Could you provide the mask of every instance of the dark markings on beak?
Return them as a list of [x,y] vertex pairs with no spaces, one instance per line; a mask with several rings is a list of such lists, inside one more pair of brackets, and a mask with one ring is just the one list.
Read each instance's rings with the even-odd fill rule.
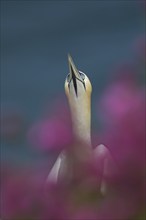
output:
[[73,83],[76,95],[77,96],[78,96],[77,89],[77,84],[76,80],[77,80],[72,68],[72,65],[71,67],[71,71]]
[[83,81],[77,77],[76,76],[73,71],[72,65],[71,68],[71,77],[69,81],[68,82],[68,87],[70,91],[70,84],[73,79],[73,83],[76,95],[78,98],[77,84],[77,80],[78,80],[82,83],[83,83],[84,88],[86,91],[86,88],[84,80]]

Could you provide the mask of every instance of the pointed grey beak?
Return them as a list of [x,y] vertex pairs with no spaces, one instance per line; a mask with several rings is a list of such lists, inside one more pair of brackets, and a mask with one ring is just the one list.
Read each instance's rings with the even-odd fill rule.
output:
[[69,71],[70,81],[68,85],[70,86],[70,82],[73,81],[74,91],[75,89],[76,96],[78,96],[78,85],[77,81],[78,81],[82,82],[85,89],[86,89],[85,86],[85,84],[83,78],[82,79],[81,75],[75,65],[73,61],[71,56],[68,54],[69,69]]
[[77,78],[81,80],[82,80],[79,72],[75,65],[71,56],[69,55],[71,54],[68,54],[68,58],[69,68],[69,73],[71,74],[71,78]]

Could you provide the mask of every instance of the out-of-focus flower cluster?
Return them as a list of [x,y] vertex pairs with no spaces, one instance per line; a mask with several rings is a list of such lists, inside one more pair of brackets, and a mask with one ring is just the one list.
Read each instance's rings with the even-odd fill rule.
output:
[[[46,172],[48,167],[41,169],[18,169],[5,166],[1,170],[1,218],[4,220],[24,220],[28,219],[51,220],[72,220],[70,219],[79,220],[138,220],[145,219],[145,191],[146,166],[145,161],[145,125],[146,121],[145,114],[145,87],[144,83],[139,83],[141,75],[138,68],[136,69],[133,63],[133,66],[129,65],[124,66],[113,75],[113,79],[101,97],[101,101],[97,105],[97,115],[100,119],[102,124],[102,130],[97,133],[98,143],[103,143],[107,148],[110,153],[116,167],[116,172],[112,172],[110,175],[101,173],[100,168],[97,161],[87,156],[83,149],[88,147],[74,139],[71,127],[71,120],[67,109],[62,101],[54,106],[52,113],[46,115],[32,126],[30,128],[27,135],[28,140],[33,146],[42,151],[48,152],[53,150],[58,153],[62,150],[66,150],[68,154],[68,165],[72,164],[72,177],[71,179],[66,177],[58,183],[46,182]],[[106,193],[102,194],[100,189],[101,183],[101,176],[104,176],[106,183]],[[68,177],[70,176],[70,170],[68,170]],[[108,168],[110,171],[110,163]]]
[[29,131],[27,136],[29,141],[32,145],[33,146],[39,149],[44,151],[53,150],[61,150],[65,148],[66,148],[66,146],[70,145],[73,140],[72,129],[69,111],[63,99],[62,98],[54,104],[54,106],[51,110],[50,115],[46,114],[44,114],[42,118],[31,127]]

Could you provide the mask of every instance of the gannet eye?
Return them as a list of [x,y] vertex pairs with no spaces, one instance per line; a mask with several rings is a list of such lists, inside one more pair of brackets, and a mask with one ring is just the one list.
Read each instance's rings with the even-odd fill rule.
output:
[[79,71],[80,75],[83,81],[85,78],[85,74]]

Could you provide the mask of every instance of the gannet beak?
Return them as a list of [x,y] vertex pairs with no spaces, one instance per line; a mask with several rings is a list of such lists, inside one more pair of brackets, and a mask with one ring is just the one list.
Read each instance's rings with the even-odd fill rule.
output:
[[[73,61],[71,56],[68,54],[69,69],[70,73],[69,71],[70,81],[71,83],[71,81],[73,82],[73,86],[75,91],[76,96],[78,96],[78,82],[81,81],[79,82],[83,83],[84,88],[85,86],[84,82],[83,78],[82,78],[80,73],[76,67]],[[69,84],[70,86],[70,83]]]
[[71,56],[69,55],[71,54],[68,54],[68,58],[69,68],[69,73],[71,74],[71,78],[77,78],[81,80],[82,80],[79,72],[75,65]]

